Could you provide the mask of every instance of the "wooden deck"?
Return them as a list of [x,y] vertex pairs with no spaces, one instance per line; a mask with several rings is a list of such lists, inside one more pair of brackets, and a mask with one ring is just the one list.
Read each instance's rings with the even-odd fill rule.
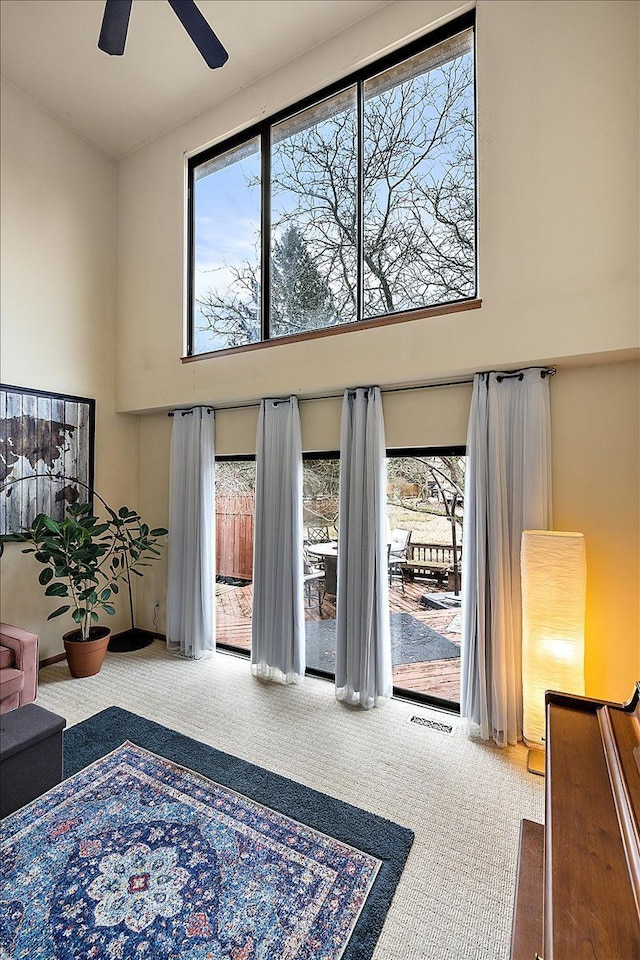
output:
[[[458,703],[460,694],[460,659],[448,659],[421,663],[400,665],[393,668],[394,686]],[[216,585],[217,603],[217,641],[247,652],[251,644],[252,584],[239,587],[220,583]],[[394,582],[390,589],[390,612],[406,612],[455,644],[460,646],[460,610],[428,610],[420,605],[420,597],[424,594],[437,592],[432,583],[418,580],[406,583],[404,595],[399,583]],[[335,604],[326,596],[322,603],[322,612],[319,611],[316,587],[312,584],[310,604],[305,598],[305,620],[335,619]]]

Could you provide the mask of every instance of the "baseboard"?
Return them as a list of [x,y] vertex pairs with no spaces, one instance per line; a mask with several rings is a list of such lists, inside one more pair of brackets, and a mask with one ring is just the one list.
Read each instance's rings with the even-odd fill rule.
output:
[[43,660],[39,661],[39,669],[41,669],[48,666],[66,660],[66,654],[62,653],[55,656],[47,658]]

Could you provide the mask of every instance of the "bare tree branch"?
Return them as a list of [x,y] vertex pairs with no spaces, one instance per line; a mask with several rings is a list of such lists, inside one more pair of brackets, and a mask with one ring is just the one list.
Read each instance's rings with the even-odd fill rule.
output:
[[[472,56],[465,54],[433,70],[366,97],[364,117],[363,194],[364,282],[363,316],[369,317],[472,296],[475,286],[475,181]],[[271,163],[272,237],[262,239],[272,244],[272,323],[278,331],[297,332],[357,319],[357,117],[355,107],[345,106],[345,98],[338,94],[334,114],[329,100],[304,114],[304,127],[298,117],[284,123],[273,143]],[[215,283],[197,301],[202,326],[227,345],[259,339],[260,287],[257,270],[246,263],[227,266],[227,283]],[[285,279],[281,258],[294,229],[297,251],[286,270],[295,262],[299,277]],[[301,290],[307,290],[307,304],[290,300]]]

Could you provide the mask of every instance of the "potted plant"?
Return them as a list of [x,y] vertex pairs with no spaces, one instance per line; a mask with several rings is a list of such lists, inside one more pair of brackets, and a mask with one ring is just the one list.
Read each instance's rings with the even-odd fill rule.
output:
[[168,532],[165,528],[150,529],[137,512],[124,506],[116,513],[103,501],[108,517],[103,521],[93,515],[89,504],[69,504],[64,519],[57,521],[45,514],[38,514],[31,525],[16,538],[31,544],[21,552],[34,554],[35,558],[43,567],[38,578],[46,596],[65,600],[47,619],[57,618],[72,609],[72,618],[77,626],[62,637],[72,677],[87,677],[98,673],[105,657],[110,634],[109,628],[97,625],[101,613],[111,616],[115,614],[114,600],[122,580],[128,584],[132,575],[143,576],[141,569],[161,554],[156,545]]

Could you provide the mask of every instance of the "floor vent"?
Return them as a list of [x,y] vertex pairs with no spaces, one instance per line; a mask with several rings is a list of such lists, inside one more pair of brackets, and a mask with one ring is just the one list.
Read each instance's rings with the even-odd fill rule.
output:
[[453,732],[453,726],[449,724],[436,721],[429,718],[415,715],[410,718],[410,722],[444,733],[451,735]]

